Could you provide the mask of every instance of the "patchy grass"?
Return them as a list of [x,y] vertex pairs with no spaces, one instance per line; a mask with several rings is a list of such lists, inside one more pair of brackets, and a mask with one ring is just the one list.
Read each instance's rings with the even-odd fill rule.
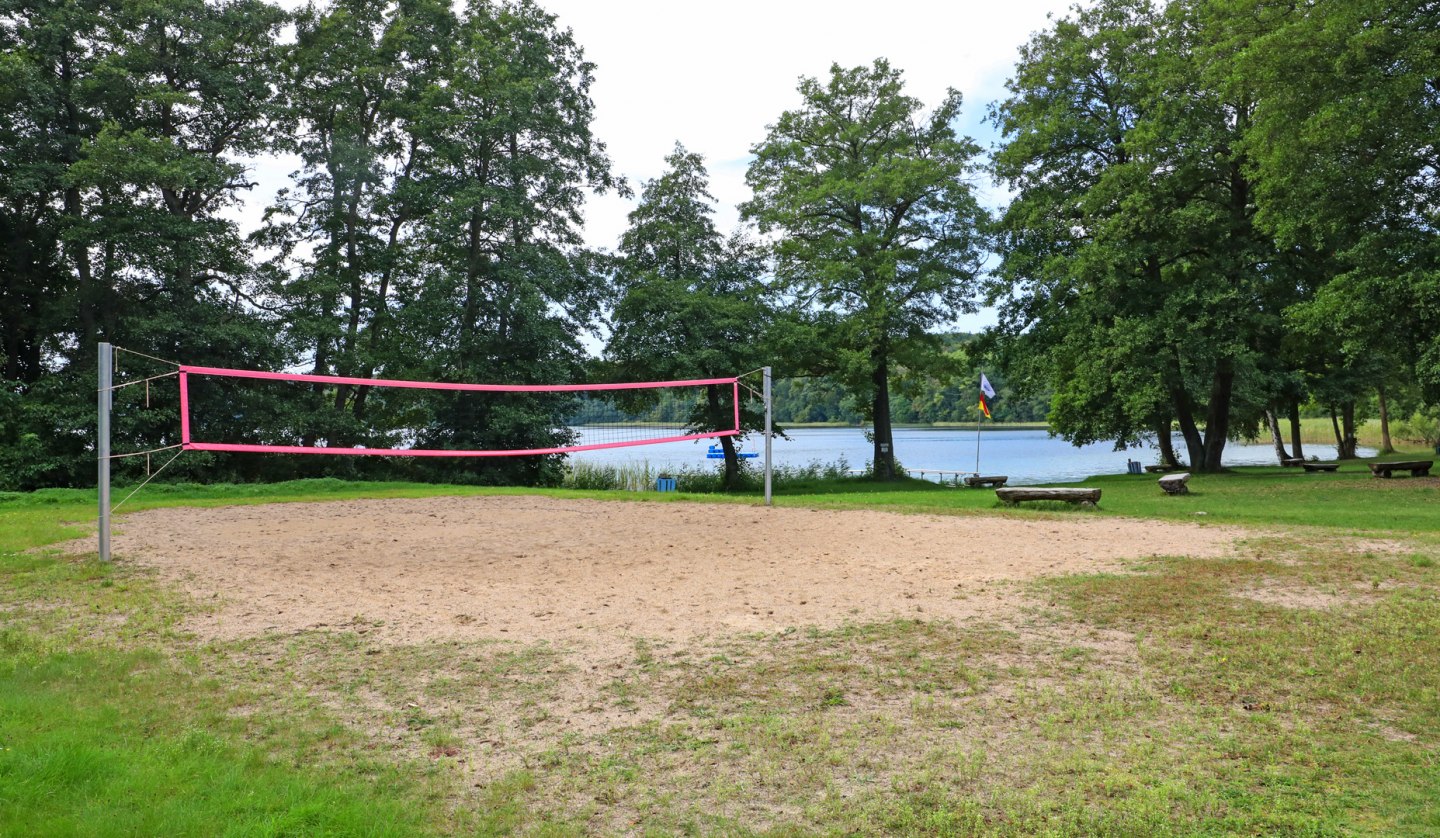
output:
[[[1094,478],[1106,491],[1101,511],[992,510],[993,492],[835,480],[781,497],[782,503],[997,515],[997,539],[1007,517],[1123,514],[1288,526],[1248,541],[1238,559],[1155,558],[1118,573],[1053,578],[1032,585],[1028,609],[998,622],[888,621],[666,643],[637,636],[627,654],[609,657],[521,638],[387,646],[364,619],[326,630],[207,643],[181,631],[183,618],[206,608],[131,567],[30,549],[69,538],[93,522],[92,492],[0,496],[0,834],[237,834],[280,835],[857,834],[992,835],[1341,834],[1432,835],[1440,830],[1440,578],[1436,488],[1425,481],[1251,469],[1192,479],[1193,496],[1165,498],[1148,478]],[[177,487],[143,495],[136,507],[476,492],[450,487],[308,481],[274,487]]]
[[0,633],[0,835],[54,835],[413,835],[429,829],[424,783],[388,761],[360,757],[353,733],[318,718],[245,720],[229,713],[243,692],[226,685],[196,680],[155,648],[69,650],[84,645],[7,628]]

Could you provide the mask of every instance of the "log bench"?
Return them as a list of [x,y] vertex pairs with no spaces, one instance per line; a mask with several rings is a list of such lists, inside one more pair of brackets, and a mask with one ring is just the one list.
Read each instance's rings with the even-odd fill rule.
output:
[[1008,480],[1008,476],[987,476],[974,475],[967,476],[963,479],[966,486],[973,487],[991,486],[996,487],[1004,487]]
[[1161,477],[1158,481],[1160,488],[1168,495],[1181,495],[1188,494],[1188,481],[1190,478],[1190,473],[1181,473],[1168,475]]
[[995,490],[997,498],[1008,505],[1014,505],[1024,501],[1039,500],[1062,501],[1092,507],[1099,503],[1101,495],[1101,489],[1022,487],[1020,488],[1000,488]]
[[1390,478],[1393,471],[1409,471],[1413,477],[1423,477],[1428,475],[1434,461],[1413,461],[1378,463],[1370,463],[1369,467],[1374,477],[1383,478]]
[[1286,458],[1281,460],[1281,465],[1284,467],[1295,467],[1305,465],[1306,461],[1302,458]]
[[1339,463],[1317,463],[1305,462],[1303,465],[1304,470],[1311,473],[1322,472],[1336,472],[1338,468]]
[[1163,473],[1177,471],[1183,466],[1173,465],[1145,465],[1145,471],[1149,473]]

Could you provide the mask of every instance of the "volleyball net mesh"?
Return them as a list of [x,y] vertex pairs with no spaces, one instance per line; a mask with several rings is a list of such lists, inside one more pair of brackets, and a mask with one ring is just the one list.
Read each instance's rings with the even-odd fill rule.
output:
[[[420,457],[499,457],[556,454],[740,435],[740,390],[739,378],[576,385],[528,385],[431,382],[256,371],[179,365],[181,448],[194,451]],[[244,405],[267,404],[267,411],[246,411]],[[289,412],[274,408],[287,403],[297,406]],[[385,417],[381,424],[366,417]]]

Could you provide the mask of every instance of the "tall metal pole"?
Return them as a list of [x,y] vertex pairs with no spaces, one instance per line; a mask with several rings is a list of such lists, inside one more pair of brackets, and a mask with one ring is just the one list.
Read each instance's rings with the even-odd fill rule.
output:
[[99,345],[98,366],[98,413],[97,436],[98,478],[98,548],[99,558],[103,563],[111,560],[110,447],[113,348],[110,343],[102,341]]
[[[977,405],[976,449],[976,464],[975,471],[977,478],[980,474],[980,444],[981,424],[983,420],[983,413]],[[983,381],[983,371],[981,374]]]
[[762,370],[762,388],[765,411],[765,438],[764,499],[767,506],[772,505],[772,426],[773,416],[772,393],[772,368],[766,365]]

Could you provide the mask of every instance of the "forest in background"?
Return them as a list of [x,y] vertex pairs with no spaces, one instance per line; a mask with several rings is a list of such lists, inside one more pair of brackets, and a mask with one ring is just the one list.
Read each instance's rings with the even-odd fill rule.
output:
[[[973,420],[979,366],[1001,389],[996,419],[1044,418],[1066,440],[1141,445],[1179,429],[1185,446],[1161,456],[1214,471],[1229,439],[1263,434],[1298,456],[1301,415],[1331,416],[1342,457],[1354,452],[1357,423],[1374,413],[1387,446],[1392,415],[1424,426],[1440,398],[1440,191],[1440,10],[1421,0],[1321,0],[1308,4],[1227,0],[1103,0],[1055,21],[1021,50],[1005,96],[987,111],[1003,139],[989,151],[955,132],[961,94],[927,106],[905,93],[903,73],[882,59],[800,80],[796,100],[753,145],[743,230],[717,232],[704,161],[678,143],[662,176],[639,186],[629,228],[613,253],[586,250],[580,235],[586,191],[630,193],[592,130],[594,65],[542,5],[522,0],[375,4],[338,0],[289,12],[267,2],[0,1],[0,436],[0,490],[94,484],[95,348],[103,340],[162,360],[122,355],[121,378],[165,373],[165,361],[334,375],[521,384],[729,376],[770,363],[777,370],[781,416],[794,422],[861,420],[874,429],[877,477],[890,476],[892,423]],[[197,387],[193,410],[227,441],[352,447],[406,437],[431,448],[547,447],[565,441],[566,398],[501,401],[474,393],[418,400],[366,386],[232,387]],[[179,479],[263,480],[325,475],[509,483],[553,483],[564,469],[561,457],[424,461],[188,453],[168,473]],[[117,393],[116,451],[165,447],[178,439],[176,391],[164,381]],[[251,186],[246,160],[290,154],[301,162],[258,231],[242,231],[228,214]],[[957,314],[995,305],[1000,325],[961,347],[945,336]],[[985,179],[1008,189],[1012,201],[992,213],[975,196]],[[725,411],[700,403],[691,420],[701,430]]]

